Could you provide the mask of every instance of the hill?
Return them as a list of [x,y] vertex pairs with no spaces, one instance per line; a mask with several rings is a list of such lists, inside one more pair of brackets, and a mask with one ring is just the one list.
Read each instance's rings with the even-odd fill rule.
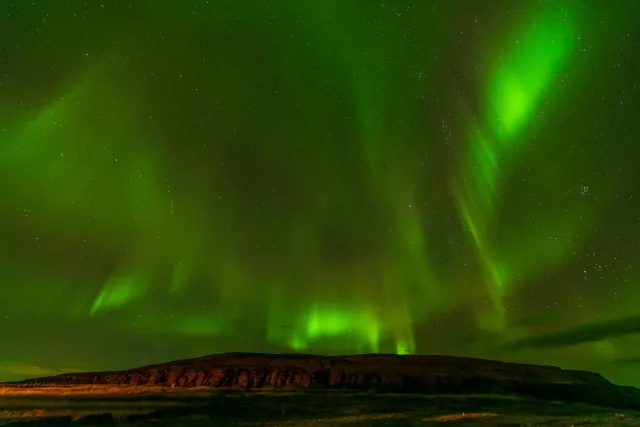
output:
[[137,386],[153,386],[177,388],[247,389],[268,390],[278,389],[319,390],[350,390],[371,393],[406,393],[444,395],[486,394],[530,397],[542,400],[581,403],[619,408],[640,409],[640,389],[615,385],[598,374],[586,371],[565,370],[558,367],[510,363],[480,359],[445,356],[403,355],[382,355],[376,354],[345,356],[328,356],[288,354],[225,353],[146,366],[123,371],[74,373],[4,384],[5,387],[79,386],[84,385]]

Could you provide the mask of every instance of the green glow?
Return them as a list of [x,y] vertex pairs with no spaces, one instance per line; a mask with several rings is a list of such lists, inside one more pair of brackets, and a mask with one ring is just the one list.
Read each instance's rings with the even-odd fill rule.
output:
[[379,320],[366,310],[342,308],[337,305],[324,305],[314,304],[304,315],[297,317],[296,325],[274,325],[270,335],[275,342],[282,340],[294,350],[306,350],[319,342],[323,342],[323,345],[333,345],[337,349],[341,348],[347,343],[362,352],[379,352],[380,330]]
[[506,342],[575,327],[581,320],[633,316],[637,305],[638,261],[637,114],[640,110],[637,79],[635,11],[625,3],[559,1],[485,6],[452,2],[316,1],[148,0],[124,5],[88,2],[82,11],[64,2],[15,2],[3,19],[2,36],[11,41],[0,57],[0,347],[6,366],[34,366],[34,372],[80,367],[107,369],[226,351],[349,353],[443,353],[549,363],[573,363],[584,358],[637,357],[637,344],[629,336],[597,337],[598,345],[552,353],[533,348],[514,354],[504,350]]
[[144,278],[126,277],[112,277],[105,285],[102,289],[91,307],[90,313],[93,315],[102,310],[121,307],[133,301],[142,297],[148,287],[148,283]]
[[372,352],[378,352],[379,330],[377,320],[368,313],[352,313],[331,308],[323,309],[315,306],[310,312],[307,320],[306,331],[306,336],[311,340],[326,337],[355,335],[361,340],[368,344]]
[[576,12],[571,10],[570,2],[557,2],[556,4],[546,5],[544,10],[534,15],[519,34],[509,40],[509,46],[505,59],[499,59],[489,91],[490,103],[495,114],[491,130],[499,143],[511,145],[519,142],[514,138],[536,112],[541,99],[550,88],[558,72],[563,66],[577,41],[578,35],[575,22]]

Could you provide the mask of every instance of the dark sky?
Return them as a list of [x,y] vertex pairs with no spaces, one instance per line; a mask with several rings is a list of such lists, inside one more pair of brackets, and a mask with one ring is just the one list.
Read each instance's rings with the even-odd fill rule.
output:
[[0,1],[0,381],[65,371],[114,369],[226,351],[291,352],[338,354],[376,352],[462,355],[593,370],[616,382],[640,386],[640,26],[640,7],[636,1],[252,0]]

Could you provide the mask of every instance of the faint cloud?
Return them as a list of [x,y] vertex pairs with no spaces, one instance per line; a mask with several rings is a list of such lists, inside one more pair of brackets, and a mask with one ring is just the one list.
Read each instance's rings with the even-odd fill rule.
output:
[[628,357],[624,358],[618,358],[611,361],[611,363],[616,364],[624,365],[631,364],[636,365],[640,365],[640,357]]
[[548,309],[543,312],[530,315],[514,319],[510,322],[512,326],[524,327],[531,326],[537,326],[543,324],[547,324],[552,322],[556,320],[558,314],[555,310]]
[[557,332],[527,338],[511,342],[506,345],[506,348],[516,350],[527,348],[551,348],[571,346],[589,342],[596,342],[619,336],[635,334],[640,334],[640,316],[633,316],[625,318],[582,325]]

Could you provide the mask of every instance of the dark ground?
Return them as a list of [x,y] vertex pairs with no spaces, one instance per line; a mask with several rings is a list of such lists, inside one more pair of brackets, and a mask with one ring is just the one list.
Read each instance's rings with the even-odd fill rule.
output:
[[527,398],[485,395],[437,396],[328,391],[317,392],[196,390],[188,391],[145,391],[130,388],[84,391],[57,389],[31,390],[16,394],[10,391],[0,394],[0,423],[23,427],[50,426],[170,426],[180,427],[203,426],[323,426],[365,427],[457,425],[472,426],[640,426],[640,411],[622,411],[609,408],[579,404],[550,403]]

